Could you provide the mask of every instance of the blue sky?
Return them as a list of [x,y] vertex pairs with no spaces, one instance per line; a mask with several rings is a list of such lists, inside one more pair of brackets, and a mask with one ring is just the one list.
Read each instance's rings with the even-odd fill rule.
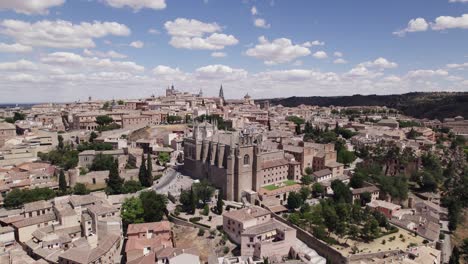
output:
[[223,82],[227,97],[239,97],[248,92],[256,98],[304,95],[388,94],[415,91],[468,91],[468,0],[400,0],[386,1],[362,0],[165,0],[61,0],[25,1],[0,1],[0,102],[76,101],[91,96],[104,99],[117,98],[138,98],[154,94],[159,95],[167,85],[174,83],[179,89],[192,92],[202,89],[209,95],[216,95],[219,85]]

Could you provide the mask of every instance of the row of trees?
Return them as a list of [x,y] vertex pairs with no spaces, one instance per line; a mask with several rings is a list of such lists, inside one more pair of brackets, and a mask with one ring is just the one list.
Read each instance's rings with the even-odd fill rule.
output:
[[[182,210],[190,214],[194,214],[197,207],[204,207],[214,194],[215,188],[210,185],[206,180],[201,181],[201,182],[193,184],[190,190],[184,190],[182,191],[179,199],[182,206]],[[222,213],[222,203],[219,209],[217,208],[218,212]],[[217,197],[222,200],[222,193]],[[217,204],[220,203],[219,200]]]

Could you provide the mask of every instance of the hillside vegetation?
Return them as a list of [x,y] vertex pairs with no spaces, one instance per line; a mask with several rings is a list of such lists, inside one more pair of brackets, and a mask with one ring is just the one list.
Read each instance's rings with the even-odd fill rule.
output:
[[318,96],[306,97],[295,97],[267,99],[256,100],[256,103],[262,103],[268,101],[274,105],[280,104],[289,107],[294,107],[302,104],[307,105],[330,106],[330,105],[339,106],[385,106],[396,109],[403,112],[404,114],[418,118],[441,119],[448,117],[462,116],[468,119],[468,92],[439,92],[429,93],[416,92],[412,93],[393,95],[361,95],[345,96],[323,97]]

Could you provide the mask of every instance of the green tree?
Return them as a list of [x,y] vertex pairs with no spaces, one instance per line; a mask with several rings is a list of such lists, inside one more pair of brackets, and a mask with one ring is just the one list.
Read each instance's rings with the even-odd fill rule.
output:
[[117,101],[118,105],[123,105],[126,103],[122,100],[119,100]]
[[96,117],[96,123],[100,126],[106,126],[110,124],[114,121],[113,118],[107,115],[101,115]]
[[89,141],[91,143],[95,142],[94,141],[98,136],[93,130],[90,134]]
[[355,225],[350,225],[348,229],[347,235],[350,239],[355,240],[358,238],[360,232],[359,228]]
[[360,195],[360,201],[362,206],[365,206],[367,203],[371,202],[371,197],[372,199],[371,193],[367,192],[365,192]]
[[356,157],[354,153],[350,151],[343,149],[342,149],[338,151],[337,157],[337,161],[342,163],[347,166],[349,166],[350,163],[354,162],[355,159],[356,161]]
[[339,202],[352,203],[352,194],[348,186],[340,180],[335,180],[331,182],[331,187],[334,193],[333,198],[335,202]]
[[304,185],[310,185],[313,181],[313,177],[310,175],[303,175],[301,178],[301,183]]
[[61,169],[59,175],[59,188],[60,192],[64,194],[65,192],[66,194],[67,188],[67,184],[65,176],[63,169]]
[[313,173],[313,171],[311,167],[306,167],[304,170],[307,176],[308,175],[312,175]]
[[145,222],[157,222],[162,220],[164,215],[167,211],[166,207],[167,205],[167,197],[161,194],[158,194],[154,191],[144,191],[139,196],[143,206],[144,214],[144,218]]
[[312,192],[315,197],[322,196],[324,193],[325,195],[325,190],[323,186],[319,183],[314,183],[312,187]]
[[303,201],[307,200],[309,197],[311,193],[310,189],[308,187],[304,186],[303,185],[299,191],[299,193]]
[[221,188],[218,193],[218,197],[216,205],[216,209],[218,214],[221,215],[223,212],[223,207],[224,203],[222,199],[223,195],[223,192]]
[[205,180],[202,180],[201,182],[193,184],[193,190],[197,199],[202,201],[203,205],[206,205],[207,201],[209,201],[213,195],[215,189],[211,186],[209,182]]
[[292,209],[296,209],[300,207],[303,203],[303,202],[302,198],[300,194],[295,192],[290,192],[287,199],[288,208]]
[[146,174],[147,172],[146,178],[145,187],[149,187],[152,186],[153,182],[153,178],[152,171],[153,173],[152,163],[152,159],[150,153],[148,153],[147,156],[147,161]]
[[125,228],[130,224],[143,223],[144,221],[144,210],[142,202],[139,197],[136,197],[126,198],[122,206],[121,213],[122,221]]
[[460,252],[458,247],[456,245],[453,249],[452,254],[449,260],[449,264],[459,264],[460,262]]
[[107,181],[107,188],[106,192],[109,194],[121,194],[122,192],[122,188],[124,183],[124,179],[119,176],[118,164],[118,160],[115,160],[112,167],[111,168],[109,173],[109,177]]
[[146,187],[152,186],[148,183],[150,182],[147,180],[148,173],[147,173],[145,157],[144,158],[144,153],[142,153],[141,160],[141,164],[139,170],[138,177],[140,182],[142,186],[148,186]]
[[9,208],[17,208],[23,205],[23,204],[41,200],[48,200],[54,198],[56,194],[52,189],[46,188],[34,188],[36,189],[26,190],[14,189],[7,194],[4,200],[4,207]]
[[90,171],[98,171],[111,170],[115,162],[113,156],[109,155],[105,155],[105,154],[100,153],[96,155],[90,167]]
[[76,183],[73,189],[73,194],[78,195],[85,195],[90,193],[90,192],[89,188],[88,190],[85,184],[81,183]]
[[160,165],[164,166],[170,161],[170,157],[169,153],[165,152],[161,152],[161,154],[160,152],[158,156],[158,160],[160,164]]
[[64,144],[63,140],[64,140],[62,135],[58,135],[57,137],[58,141],[58,147],[57,145],[58,150],[63,150],[64,148]]
[[128,180],[130,181],[125,181],[122,188],[122,193],[126,194],[129,193],[134,193],[142,189],[144,189],[139,181],[132,180]]

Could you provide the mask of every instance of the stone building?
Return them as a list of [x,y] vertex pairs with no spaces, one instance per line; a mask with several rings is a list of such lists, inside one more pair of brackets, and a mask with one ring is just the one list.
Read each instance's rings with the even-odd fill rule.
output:
[[215,124],[205,122],[194,126],[192,137],[186,137],[184,140],[184,169],[186,173],[195,178],[200,179],[207,179],[218,188],[222,189],[226,199],[231,200],[240,201],[244,197],[246,192],[253,190],[258,191],[261,187],[269,185],[279,184],[288,180],[299,180],[301,172],[300,167],[300,163],[295,162],[294,158],[288,158],[284,151],[276,149],[274,150],[264,148],[262,144],[262,135],[254,132],[245,130],[243,132],[233,131],[218,131]]
[[3,122],[1,122],[0,125],[0,147],[2,147],[6,141],[16,136],[16,129],[15,125],[9,123]]

